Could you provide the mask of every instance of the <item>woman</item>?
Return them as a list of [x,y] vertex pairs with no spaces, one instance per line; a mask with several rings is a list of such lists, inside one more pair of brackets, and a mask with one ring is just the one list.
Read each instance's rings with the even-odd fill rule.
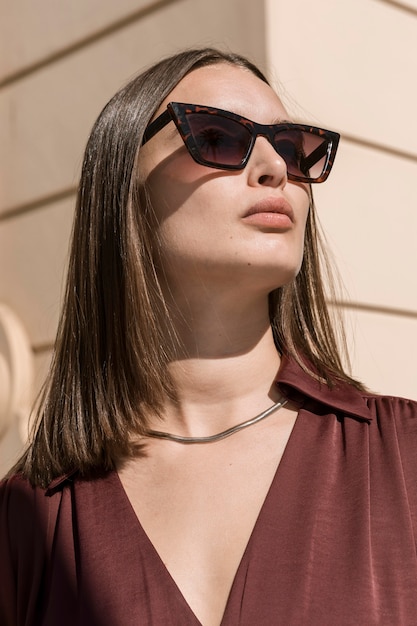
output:
[[96,123],[87,146],[77,204],[67,289],[52,367],[42,399],[36,431],[28,449],[1,487],[1,624],[169,625],[281,625],[414,624],[417,614],[415,436],[417,404],[405,400],[373,396],[344,372],[325,302],[310,184],[326,180],[339,143],[337,133],[290,123],[284,107],[259,70],[242,57],[209,49],[187,51],[163,61],[129,83],[109,102]]

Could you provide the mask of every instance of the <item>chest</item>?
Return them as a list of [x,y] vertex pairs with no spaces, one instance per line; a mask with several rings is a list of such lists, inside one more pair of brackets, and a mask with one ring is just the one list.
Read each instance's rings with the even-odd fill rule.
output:
[[[417,612],[417,571],[415,537],[411,521],[417,512],[405,490],[403,469],[397,446],[376,434],[371,446],[364,426],[319,420],[309,414],[301,412],[269,490],[265,463],[264,486],[268,491],[257,518],[250,488],[242,488],[238,475],[254,486],[262,477],[248,463],[234,464],[228,475],[228,465],[202,460],[200,464],[190,463],[186,472],[166,468],[173,481],[166,483],[166,472],[149,465],[147,492],[161,494],[146,501],[147,514],[130,499],[114,472],[100,482],[78,484],[72,496],[65,492],[56,534],[52,577],[55,587],[48,590],[48,609],[57,621],[62,616],[62,589],[68,589],[70,533],[74,543],[72,588],[79,590],[70,607],[81,607],[82,619],[67,624],[127,626],[154,624],[196,626],[202,623],[245,626],[279,624],[320,626],[338,624],[344,626],[393,624],[412,626]],[[148,532],[164,538],[166,529],[169,538],[166,555],[158,553]],[[251,533],[249,519],[239,528],[240,519],[251,506],[256,528]],[[199,598],[212,608],[211,614],[197,615]],[[191,590],[179,585],[182,570],[195,585]],[[177,559],[186,565],[177,569],[177,581],[168,570]],[[240,553],[228,550],[240,535]],[[63,561],[64,549],[66,566],[59,576],[55,575]],[[224,591],[218,604],[216,595],[219,589]],[[227,563],[224,572],[217,564]]]
[[155,551],[156,558],[160,559],[196,616],[204,626],[217,626],[221,621],[236,574],[277,470],[286,440],[269,447],[264,445],[261,451],[256,442],[248,440],[245,449],[228,444],[216,448],[197,448],[178,451],[178,455],[167,455],[138,462],[120,475],[125,492],[140,524]]

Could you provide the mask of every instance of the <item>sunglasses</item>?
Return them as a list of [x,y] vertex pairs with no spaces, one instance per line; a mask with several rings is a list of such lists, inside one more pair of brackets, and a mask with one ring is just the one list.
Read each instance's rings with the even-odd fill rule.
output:
[[320,183],[326,180],[332,167],[340,138],[338,133],[307,125],[288,123],[265,125],[257,123],[231,112],[207,106],[170,102],[164,112],[149,124],[144,134],[142,146],[171,121],[174,122],[189,153],[197,163],[210,167],[225,170],[241,170],[246,166],[258,136],[265,137],[286,163],[288,180],[306,183]]

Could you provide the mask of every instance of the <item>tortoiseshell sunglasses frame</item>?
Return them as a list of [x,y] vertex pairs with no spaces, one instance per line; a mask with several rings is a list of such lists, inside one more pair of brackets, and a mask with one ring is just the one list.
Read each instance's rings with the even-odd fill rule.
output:
[[[288,172],[288,180],[305,183],[322,183],[328,178],[334,162],[340,138],[338,133],[312,126],[295,123],[286,123],[267,125],[257,123],[231,112],[216,108],[203,105],[198,105],[175,102],[171,102],[167,104],[167,109],[148,125],[143,136],[142,146],[171,121],[174,121],[180,135],[189,153],[197,163],[217,169],[228,170],[241,170],[246,166],[258,136],[265,137],[276,150],[274,139],[277,133],[290,130],[296,130],[321,137],[326,141],[312,152],[308,158],[312,165],[325,156],[326,160],[320,176],[314,178],[295,174]],[[219,116],[232,120],[242,125],[250,131],[251,138],[244,156],[239,164],[221,164],[204,159],[201,155],[193,136],[187,120],[187,116],[194,113],[200,113]],[[305,162],[305,170],[309,169],[309,164]]]

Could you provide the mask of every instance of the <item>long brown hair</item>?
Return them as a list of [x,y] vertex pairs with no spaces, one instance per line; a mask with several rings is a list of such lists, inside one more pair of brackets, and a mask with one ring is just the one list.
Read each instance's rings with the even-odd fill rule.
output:
[[[45,486],[54,478],[76,469],[84,476],[96,469],[112,469],[118,459],[130,454],[132,435],[143,433],[149,411],[158,412],[166,395],[173,392],[165,367],[175,349],[175,332],[171,332],[172,341],[167,343],[167,330],[161,328],[161,318],[169,329],[169,318],[152,260],[149,206],[138,183],[137,164],[143,133],[161,103],[186,74],[200,66],[227,63],[248,69],[263,81],[268,82],[258,68],[241,56],[206,48],[185,51],[163,60],[132,80],[113,97],[100,114],[92,130],[86,149],[78,193],[66,290],[51,368],[39,400],[32,440],[25,453],[12,471],[21,471],[35,484]],[[344,371],[326,303],[319,257],[319,242],[312,205],[307,225],[304,260],[300,272],[291,284],[272,293],[270,297],[270,317],[278,350],[292,355],[301,365],[331,384],[338,378],[356,384]]]

